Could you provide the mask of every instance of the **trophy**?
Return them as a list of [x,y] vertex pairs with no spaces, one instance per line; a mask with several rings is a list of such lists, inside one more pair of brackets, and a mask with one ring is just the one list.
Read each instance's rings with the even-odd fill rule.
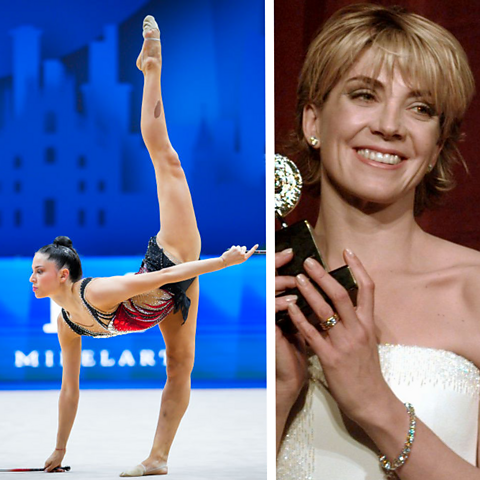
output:
[[[300,198],[302,186],[302,177],[296,165],[289,159],[276,153],[275,158],[275,214],[281,225],[280,229],[276,231],[275,240],[275,251],[279,252],[289,248],[293,248],[293,257],[292,261],[277,269],[279,275],[294,276],[305,272],[303,264],[306,259],[310,257],[315,258],[328,272],[328,268],[319,251],[311,225],[305,220],[297,222],[290,226],[287,225],[284,219],[297,205]],[[358,288],[350,268],[346,265],[329,272],[347,291],[355,306]],[[320,320],[314,315],[312,310],[297,288],[287,290],[284,294],[291,294],[299,296],[296,303],[311,324],[320,329]],[[276,313],[276,324],[280,326],[285,334],[295,333],[296,329],[286,311],[281,311]],[[335,309],[330,299],[316,284],[312,282],[324,299]]]

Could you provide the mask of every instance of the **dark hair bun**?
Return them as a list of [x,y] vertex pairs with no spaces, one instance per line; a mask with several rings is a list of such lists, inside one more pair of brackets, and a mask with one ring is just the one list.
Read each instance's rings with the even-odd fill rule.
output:
[[52,244],[47,245],[38,250],[38,252],[47,256],[47,259],[55,262],[58,269],[67,268],[70,272],[70,278],[74,283],[82,278],[82,270],[81,261],[78,254],[72,245],[72,241],[67,236],[57,236]]
[[69,237],[63,236],[57,236],[53,242],[54,245],[57,246],[63,246],[71,249],[73,244]]

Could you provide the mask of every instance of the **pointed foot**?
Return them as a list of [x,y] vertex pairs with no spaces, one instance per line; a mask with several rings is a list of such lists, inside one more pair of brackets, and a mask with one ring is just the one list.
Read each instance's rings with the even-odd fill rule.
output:
[[[152,68],[156,69],[161,68],[162,59],[161,58],[161,53],[160,32],[157,24],[153,16],[150,15],[145,18],[143,24],[143,32],[144,42],[136,63],[138,69],[145,73],[148,70]],[[155,41],[148,41],[153,40]]]
[[160,33],[158,25],[155,19],[152,15],[147,15],[144,20],[143,23],[143,37],[146,38],[146,33],[152,30],[158,30],[159,34],[160,37]]

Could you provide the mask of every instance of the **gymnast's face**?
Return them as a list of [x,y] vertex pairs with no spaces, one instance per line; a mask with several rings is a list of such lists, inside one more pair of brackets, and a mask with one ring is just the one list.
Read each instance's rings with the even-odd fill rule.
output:
[[62,272],[63,269],[59,269],[54,261],[48,260],[47,256],[41,253],[36,253],[32,263],[32,274],[29,281],[33,284],[33,290],[36,297],[41,298],[49,297],[57,291],[61,284]]
[[320,141],[319,145],[322,163],[322,190],[329,187],[341,192],[361,204],[389,205],[401,200],[413,204],[416,186],[421,182],[429,167],[436,163],[441,147],[439,143],[440,129],[438,116],[434,109],[429,91],[404,78],[396,66],[391,74],[383,66],[378,75],[374,75],[371,66],[374,62],[375,50],[369,50],[363,54],[357,62],[331,91],[321,108],[314,105],[307,106],[304,112],[304,129],[306,138],[316,136]]

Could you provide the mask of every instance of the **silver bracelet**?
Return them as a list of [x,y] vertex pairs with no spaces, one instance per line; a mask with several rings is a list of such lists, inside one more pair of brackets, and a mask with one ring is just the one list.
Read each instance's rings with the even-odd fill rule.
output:
[[402,451],[398,457],[391,462],[387,459],[385,455],[381,455],[379,458],[380,463],[383,470],[388,473],[393,472],[403,465],[404,465],[408,458],[414,441],[416,429],[416,417],[414,407],[409,403],[404,403],[405,406],[409,415],[410,421],[409,428],[405,444]]

